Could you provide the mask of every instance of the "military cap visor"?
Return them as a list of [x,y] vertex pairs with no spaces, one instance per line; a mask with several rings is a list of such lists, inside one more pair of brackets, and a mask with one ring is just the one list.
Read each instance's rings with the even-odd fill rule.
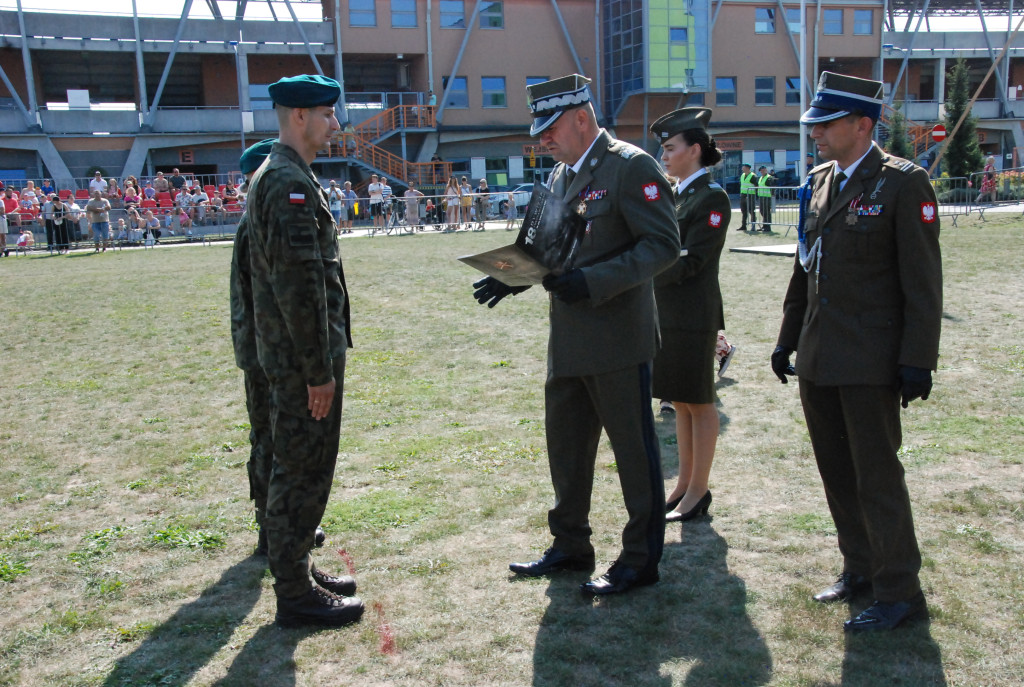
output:
[[684,131],[696,129],[705,130],[711,118],[712,110],[708,108],[698,107],[687,107],[669,113],[661,117],[651,125],[650,130],[660,141],[664,141]]
[[268,87],[269,94],[275,105],[292,108],[309,108],[321,106],[333,106],[341,96],[341,85],[334,79],[318,75],[300,75],[283,78]]
[[591,80],[577,73],[567,76],[527,86],[529,107],[534,118],[530,132],[530,136],[537,136],[554,123],[565,112],[583,105],[591,100],[588,86]]
[[815,97],[809,108],[800,118],[802,124],[817,124],[841,118],[857,112],[877,122],[881,114],[882,98],[882,86],[881,82],[844,75],[826,71],[821,73]]
[[243,153],[239,162],[240,170],[243,175],[249,174],[256,171],[269,154],[273,144],[278,141],[275,137],[274,139],[266,139],[247,148]]

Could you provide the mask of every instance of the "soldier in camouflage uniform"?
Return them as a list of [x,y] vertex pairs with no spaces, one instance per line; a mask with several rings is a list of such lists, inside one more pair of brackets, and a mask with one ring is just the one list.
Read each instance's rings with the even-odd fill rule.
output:
[[[232,339],[237,367],[243,370],[247,409],[250,422],[250,459],[247,466],[251,498],[255,504],[255,517],[260,532],[255,554],[267,555],[266,532],[264,522],[273,452],[269,383],[258,361],[252,298],[249,251],[248,224],[244,213],[238,225],[233,248],[230,277],[230,303]],[[269,153],[276,139],[267,139],[247,148],[240,160],[240,169],[247,182]],[[326,536],[321,528],[317,526],[314,542],[317,547],[322,546]]]
[[326,77],[306,75],[282,79],[268,88],[278,114],[280,138],[251,180],[246,213],[249,236],[251,280],[258,360],[270,384],[273,458],[264,523],[268,545],[268,559],[277,597],[277,623],[283,625],[340,625],[360,619],[364,606],[358,598],[344,596],[355,591],[350,579],[330,576],[316,569],[309,552],[329,498],[338,451],[346,348],[351,345],[348,301],[335,226],[324,191],[309,165],[340,127],[333,110],[342,90],[337,82]]

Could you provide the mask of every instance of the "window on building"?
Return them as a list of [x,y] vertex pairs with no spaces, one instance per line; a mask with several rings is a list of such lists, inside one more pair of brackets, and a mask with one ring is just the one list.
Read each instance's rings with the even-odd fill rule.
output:
[[486,177],[489,185],[494,186],[504,186],[509,184],[509,161],[508,157],[502,157],[498,158],[485,158]]
[[669,30],[670,43],[681,44],[688,43],[688,29],[684,27],[671,27]]
[[774,166],[773,152],[770,150],[754,150],[754,157],[753,168],[756,172],[762,164],[771,170]]
[[255,84],[249,83],[249,95],[251,108],[254,110],[266,110],[273,109],[273,102],[269,94],[269,84]]
[[355,27],[371,27],[376,26],[376,19],[375,0],[350,0],[349,5],[349,18],[350,26]]
[[507,106],[504,77],[486,77],[481,77],[482,105],[485,108],[503,108]]
[[755,8],[755,33],[775,33],[775,10],[767,8]]
[[800,19],[800,12],[799,8],[788,8],[785,10],[786,14],[786,20],[789,31],[794,34],[799,35],[801,26]]
[[823,13],[823,34],[828,35],[843,35],[843,9],[825,9]]
[[500,29],[504,28],[503,6],[503,2],[489,2],[482,5],[479,16],[480,26],[481,29]]
[[870,9],[854,9],[854,24],[853,31],[854,35],[873,35],[873,11]]
[[761,77],[755,77],[755,105],[775,105],[775,77],[771,76],[763,76]]
[[799,106],[800,102],[800,95],[801,81],[799,77],[786,77],[786,87],[785,104],[788,106]]
[[734,106],[737,104],[736,95],[736,77],[715,77],[716,101],[716,106]]
[[[452,81],[452,88],[444,105],[449,108],[469,108],[468,83],[466,77],[455,77]],[[443,89],[447,90],[448,86],[449,77],[445,76],[442,80]]]
[[415,0],[391,0],[391,24],[393,28],[418,27],[416,5]]
[[465,13],[465,4],[464,0],[440,0],[440,24],[441,28],[466,28]]

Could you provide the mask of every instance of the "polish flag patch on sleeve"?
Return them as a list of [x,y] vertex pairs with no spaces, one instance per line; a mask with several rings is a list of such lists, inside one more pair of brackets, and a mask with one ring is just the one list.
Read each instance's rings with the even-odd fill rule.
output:
[[305,194],[301,193],[289,193],[289,204],[305,204]]
[[708,224],[710,227],[717,228],[721,226],[722,220],[722,213],[713,211],[709,215]]
[[932,202],[921,203],[921,220],[925,223],[934,223],[937,215],[936,208],[936,204]]
[[659,200],[660,198],[660,192],[656,183],[648,183],[643,186],[643,191],[645,199],[649,202]]

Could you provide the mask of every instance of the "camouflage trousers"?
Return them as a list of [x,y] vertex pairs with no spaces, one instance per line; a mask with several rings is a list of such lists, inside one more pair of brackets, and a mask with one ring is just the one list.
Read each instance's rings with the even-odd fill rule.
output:
[[305,594],[313,585],[311,572],[314,568],[310,554],[314,540],[315,529],[321,522],[330,495],[338,452],[345,363],[344,356],[334,360],[334,374],[337,385],[330,413],[319,421],[313,420],[308,410],[297,402],[297,388],[286,389],[290,384],[271,379],[272,403],[273,457],[269,483],[265,525],[267,534],[269,567],[275,579],[275,592],[279,598],[293,598]]
[[258,526],[263,529],[266,512],[268,488],[273,456],[273,446],[271,416],[271,396],[269,383],[263,370],[259,367],[244,371],[246,403],[250,425],[249,441],[251,445],[250,456],[247,466],[249,482],[249,498],[254,501],[256,520]]

